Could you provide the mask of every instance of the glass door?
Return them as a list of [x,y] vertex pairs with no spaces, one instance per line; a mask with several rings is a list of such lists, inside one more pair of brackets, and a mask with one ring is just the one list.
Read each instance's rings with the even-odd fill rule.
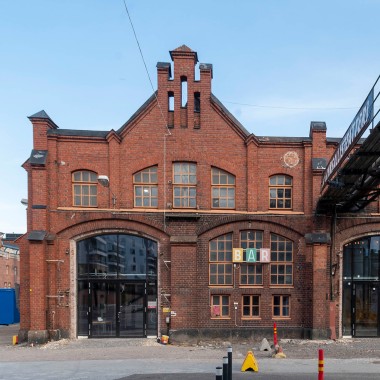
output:
[[139,283],[124,283],[120,284],[120,293],[119,291],[120,298],[119,309],[117,315],[118,319],[119,335],[121,337],[142,337],[146,336],[145,329],[145,282],[141,282]]
[[376,282],[354,282],[353,287],[353,307],[354,305],[353,313],[354,317],[353,326],[353,335],[357,337],[375,337],[379,336],[379,284]]
[[113,282],[92,282],[90,285],[89,299],[90,298],[90,309],[89,337],[112,337],[116,336],[116,318],[117,304],[116,300],[117,288],[117,284]]

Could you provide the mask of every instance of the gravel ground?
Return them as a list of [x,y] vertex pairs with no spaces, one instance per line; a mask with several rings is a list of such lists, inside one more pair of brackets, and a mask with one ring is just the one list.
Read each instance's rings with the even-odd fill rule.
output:
[[[217,344],[210,342],[205,342],[199,345],[191,346],[162,345],[151,339],[87,339],[67,340],[66,339],[37,346],[32,346],[24,343],[16,346],[4,345],[0,347],[0,361],[68,360],[81,360],[139,358],[143,357],[192,359],[193,358],[209,359],[220,358],[226,355],[229,342]],[[380,338],[372,339],[340,339],[335,341],[289,340],[284,339],[279,342],[287,358],[296,359],[318,359],[318,349],[323,349],[325,360],[329,358],[333,359],[368,358],[380,360]],[[248,351],[252,351],[257,359],[273,356],[271,351],[259,351],[261,342],[255,342],[251,344],[233,344],[233,357],[238,358],[244,358]]]
[[[154,339],[82,339],[53,341],[43,345],[32,346],[26,343],[13,346],[11,336],[17,330],[17,326],[0,326],[0,361],[66,360],[81,360],[139,358],[146,357],[157,358],[190,359],[194,358],[205,359],[220,358],[227,355],[227,347],[231,345],[233,349],[233,357],[238,358],[245,358],[248,351],[252,351],[257,358],[272,357],[272,351],[259,351],[261,342],[249,342],[235,343],[216,341],[207,341],[201,342],[197,345],[183,345],[179,346],[174,344],[162,345]],[[380,364],[380,338],[360,338],[350,339],[346,338],[335,340],[307,340],[281,339],[279,344],[288,359],[318,359],[318,349],[323,349],[325,359],[340,359],[365,358],[378,359]]]

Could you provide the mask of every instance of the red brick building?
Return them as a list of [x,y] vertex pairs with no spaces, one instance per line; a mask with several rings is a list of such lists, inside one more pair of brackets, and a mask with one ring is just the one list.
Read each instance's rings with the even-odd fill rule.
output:
[[20,281],[20,261],[19,248],[16,244],[15,240],[21,236],[20,234],[6,234],[0,233],[0,288],[16,288],[18,293]]
[[[344,281],[344,250],[353,251],[354,244],[367,245],[373,251],[372,276],[367,285],[372,304],[378,299],[379,263],[378,259],[379,203],[372,202],[364,217],[336,218],[316,212],[323,172],[339,141],[326,137],[326,124],[312,121],[308,137],[262,137],[249,133],[229,112],[211,91],[213,69],[211,64],[198,64],[198,54],[184,45],[170,52],[173,63],[157,63],[158,89],[119,130],[101,131],[60,129],[43,110],[29,117],[33,126],[33,150],[24,167],[28,174],[28,233],[21,245],[21,337],[32,342],[41,342],[51,337],[128,337],[161,336],[169,331],[172,340],[218,337],[225,339],[270,336],[275,321],[283,337],[325,337],[347,335],[358,336],[359,318],[352,313],[353,287]],[[363,327],[364,335],[379,334],[379,303],[366,322],[372,322],[371,329]],[[200,80],[195,79],[195,69],[200,70]]]

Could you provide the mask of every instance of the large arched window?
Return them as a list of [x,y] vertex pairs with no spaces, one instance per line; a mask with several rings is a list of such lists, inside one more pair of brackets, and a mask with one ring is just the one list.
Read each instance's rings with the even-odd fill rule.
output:
[[379,254],[380,256],[380,236],[375,236],[371,237],[365,238],[349,243],[344,246],[343,261],[343,276],[344,280],[378,280],[380,277]]
[[107,235],[98,235],[78,242],[78,278],[116,278],[132,280],[145,279],[149,277],[155,278],[157,273],[156,265],[157,257],[157,243],[149,239],[133,235],[113,234]]
[[72,172],[73,203],[74,206],[89,207],[97,207],[97,174],[93,172],[84,170],[80,171]]
[[292,190],[293,186],[292,177],[285,175],[275,175],[269,178],[269,209],[292,209]]
[[134,207],[143,207],[158,208],[158,187],[157,170],[157,166],[152,166],[154,167],[147,168],[133,175],[134,189]]

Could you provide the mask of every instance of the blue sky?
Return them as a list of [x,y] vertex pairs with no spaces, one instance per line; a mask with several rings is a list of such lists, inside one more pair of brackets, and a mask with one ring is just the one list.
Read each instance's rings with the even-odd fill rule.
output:
[[[328,137],[342,137],[380,73],[380,58],[378,20],[380,9],[380,0],[245,0],[231,1],[125,0],[136,31],[151,79],[156,90],[156,65],[158,61],[170,62],[169,51],[185,44],[198,53],[200,63],[212,63],[214,71],[212,91],[249,131],[260,136],[309,136],[310,121],[326,121]],[[20,166],[29,157],[32,146],[32,127],[27,117],[43,109],[61,129],[117,130],[153,92],[142,61],[124,5],[123,0],[0,0],[0,127],[2,138],[2,171],[4,175],[0,192],[0,232],[26,232],[26,211],[19,201],[27,196],[26,172]]]

